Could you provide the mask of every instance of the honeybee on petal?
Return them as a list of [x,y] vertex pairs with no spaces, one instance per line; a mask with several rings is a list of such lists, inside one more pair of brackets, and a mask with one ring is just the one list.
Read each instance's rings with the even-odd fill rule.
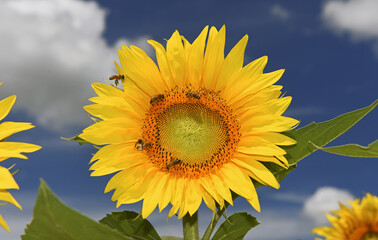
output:
[[196,92],[190,92],[186,93],[186,96],[190,98],[193,98],[200,99],[200,95]]
[[169,163],[168,162],[166,166],[168,170],[173,166],[181,163],[182,161],[180,159],[174,158],[171,157],[171,161]]
[[154,96],[153,96],[150,101],[150,104],[152,104],[156,102],[164,99],[164,95],[163,94],[159,94]]
[[109,77],[109,80],[113,80],[115,81],[115,85],[118,86],[120,80],[124,80],[125,79],[124,75],[118,74],[120,75],[113,75]]
[[140,151],[145,149],[151,146],[153,144],[149,143],[143,143],[145,142],[141,139],[138,139],[137,142],[136,142],[134,147],[138,150]]

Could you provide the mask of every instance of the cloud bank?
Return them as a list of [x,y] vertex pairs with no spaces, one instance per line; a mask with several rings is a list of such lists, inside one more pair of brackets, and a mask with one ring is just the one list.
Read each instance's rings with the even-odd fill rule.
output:
[[114,60],[118,59],[116,50],[121,47],[121,43],[128,45],[132,44],[146,49],[146,43],[147,37],[141,37],[137,39],[121,39],[113,46],[109,46],[102,36],[105,26],[106,10],[101,8],[96,2],[73,0],[36,0],[32,1],[24,0],[2,0],[0,4],[0,36],[0,81],[5,82],[0,89],[1,96],[16,94],[18,98],[15,105],[15,111],[24,111],[35,119],[34,123],[55,131],[67,133],[70,126],[87,124],[87,114],[83,111],[82,106],[88,104],[87,98],[94,95],[90,87],[91,82],[102,81],[115,73]]
[[312,219],[314,223],[318,226],[323,225],[329,222],[324,214],[332,210],[339,209],[339,202],[346,203],[346,200],[351,200],[355,197],[348,191],[332,187],[325,186],[327,187],[322,187],[317,190],[314,194],[305,201],[303,206],[303,210],[304,215]]
[[328,27],[337,32],[344,32],[350,34],[353,38],[358,40],[369,39],[374,39],[378,40],[378,16],[377,12],[378,6],[378,1],[374,0],[348,0],[344,1],[340,0],[330,0],[324,3],[322,13],[322,17]]

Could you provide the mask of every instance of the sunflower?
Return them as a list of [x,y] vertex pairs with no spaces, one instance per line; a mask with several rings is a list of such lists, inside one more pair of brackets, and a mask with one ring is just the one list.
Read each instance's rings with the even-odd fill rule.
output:
[[339,210],[331,211],[332,215],[326,215],[332,226],[330,227],[320,227],[313,229],[313,233],[325,237],[326,240],[378,240],[378,197],[370,195],[368,192],[362,200],[358,199],[349,202],[351,209],[339,202],[340,208]]
[[[28,153],[36,151],[42,147],[36,145],[27,143],[11,142],[3,142],[13,134],[22,131],[30,129],[34,127],[31,123],[15,122],[2,122],[0,125],[0,162],[12,157],[17,158],[27,159],[27,157],[20,153]],[[6,203],[10,203],[16,206],[20,209],[23,209],[20,205],[6,189],[19,189],[18,185],[13,178],[13,174],[9,171],[10,169],[0,166],[0,200]],[[4,119],[7,116],[15,102],[17,96],[13,95],[0,101],[0,121]],[[0,226],[4,227],[7,231],[11,231],[10,230],[7,224],[0,214]],[[3,83],[1,81],[0,85]]]
[[232,49],[226,57],[224,56],[225,38],[225,26],[218,30],[214,27],[204,29],[192,44],[175,30],[165,47],[153,40],[148,41],[156,51],[157,64],[140,48],[133,46],[128,47],[124,46],[119,51],[120,65],[115,63],[119,75],[110,77],[122,81],[123,90],[106,84],[94,83],[92,87],[98,96],[90,99],[94,104],[83,107],[87,112],[97,118],[97,122],[85,129],[79,136],[85,140],[96,145],[104,145],[91,159],[91,176],[100,176],[117,172],[108,182],[105,192],[114,191],[112,200],[117,201],[117,205],[134,203],[143,200],[142,217],[146,218],[158,206],[160,211],[170,203],[172,207],[168,216],[177,214],[180,219],[187,214],[193,215],[198,209],[202,201],[215,213],[217,205],[221,210],[227,202],[233,204],[232,192],[244,197],[256,210],[260,211],[258,196],[251,178],[261,183],[279,189],[279,184],[271,172],[264,166],[263,162],[273,162],[287,169],[288,163],[284,156],[286,152],[278,145],[291,145],[297,143],[292,139],[279,133],[295,126],[299,121],[288,117],[281,116],[291,102],[291,97],[281,97],[282,86],[273,85],[283,74],[284,70],[279,70],[269,73],[262,73],[267,61],[266,55],[243,67],[245,49],[248,39],[247,34]]

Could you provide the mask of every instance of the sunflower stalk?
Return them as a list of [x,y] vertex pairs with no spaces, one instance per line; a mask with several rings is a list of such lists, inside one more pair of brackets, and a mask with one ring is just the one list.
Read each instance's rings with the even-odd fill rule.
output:
[[201,240],[209,240],[217,224],[221,217],[224,213],[226,209],[226,207],[224,207],[224,208],[220,210],[215,214],[214,214],[211,222],[207,228]]
[[183,218],[182,223],[183,221],[183,230],[184,240],[199,240],[198,220],[198,211],[191,216],[188,214],[186,214]]

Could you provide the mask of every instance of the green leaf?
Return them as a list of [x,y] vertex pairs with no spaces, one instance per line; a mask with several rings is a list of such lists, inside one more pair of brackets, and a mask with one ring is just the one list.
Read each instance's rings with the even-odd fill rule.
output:
[[332,147],[322,148],[315,145],[316,148],[323,151],[330,153],[335,154],[352,157],[359,157],[374,158],[378,158],[378,140],[376,140],[376,141],[368,145],[368,147],[361,146],[356,144],[350,144]]
[[95,221],[87,217],[65,205],[54,195],[43,180],[41,180],[41,184],[39,190],[34,210],[34,214],[32,222],[27,227],[25,230],[25,235],[21,236],[22,240],[46,240],[48,239],[61,240],[136,240],[137,238],[125,236],[117,231]]
[[[296,163],[315,151],[332,141],[347,131],[378,105],[378,99],[374,103],[367,107],[343,114],[333,119],[319,123],[314,122],[300,129],[295,129],[282,133],[296,140],[298,144],[290,146],[281,146],[287,152],[286,157],[290,165],[289,169],[285,169],[271,163],[264,163],[271,171],[279,182],[291,171],[296,167]],[[261,184],[257,183],[256,187],[262,186]],[[314,144],[319,147],[315,147]]]
[[283,134],[285,134],[293,138],[297,141],[296,145],[285,147],[283,147],[287,153],[286,157],[290,164],[294,164],[308,155],[317,150],[318,149],[309,142],[311,142],[320,147],[322,147],[338,137],[344,133],[348,130],[378,105],[378,99],[374,103],[367,107],[343,114],[331,120],[320,123],[319,124],[314,122],[298,130],[294,129]]
[[217,231],[212,238],[212,240],[240,240],[244,238],[244,237],[250,229],[260,224],[256,219],[256,218],[244,212],[242,213],[236,213],[231,216],[227,222],[227,220],[223,222]]
[[62,140],[70,141],[74,141],[80,144],[81,145],[86,144],[90,144],[90,142],[88,142],[85,140],[79,137],[79,134],[71,138],[67,138],[61,137]]
[[149,240],[155,240],[160,238],[158,234],[150,222],[144,219],[138,214],[134,212],[128,211],[121,212],[114,212],[111,214],[107,214],[107,216],[99,221],[104,224],[125,234],[129,236],[134,236],[140,239]]

